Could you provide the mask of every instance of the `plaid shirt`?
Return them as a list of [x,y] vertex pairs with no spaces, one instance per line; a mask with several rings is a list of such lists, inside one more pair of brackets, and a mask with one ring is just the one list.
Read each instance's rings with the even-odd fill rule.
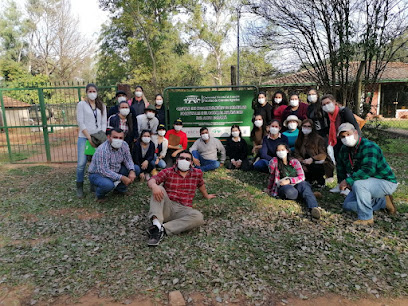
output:
[[96,150],[94,155],[93,155],[91,164],[90,164],[88,172],[91,173],[99,174],[114,181],[120,180],[122,176],[119,172],[122,164],[123,163],[128,170],[134,170],[134,163],[133,163],[128,144],[125,142],[123,142],[122,146],[117,150],[112,147],[108,140],[107,140],[99,146]]
[[203,173],[200,169],[192,168],[190,169],[185,177],[182,177],[179,172],[176,165],[173,167],[164,169],[151,179],[155,179],[158,185],[164,182],[164,187],[170,199],[175,202],[182,204],[182,205],[192,207],[192,202],[195,195],[196,189],[201,187],[204,183],[203,177]]
[[[270,175],[268,187],[267,186],[269,195],[273,196],[277,196],[278,194],[278,189],[279,185],[278,183],[280,179],[280,172],[278,168],[278,159],[279,158],[275,157],[269,162]],[[305,180],[305,175],[302,167],[300,163],[297,159],[292,158],[289,162],[288,164],[295,168],[295,169],[297,173],[297,177],[290,177],[290,184],[295,185]]]
[[395,183],[397,183],[396,177],[387,162],[379,146],[373,142],[365,138],[361,138],[360,142],[354,147],[348,147],[344,145],[341,148],[337,162],[337,170],[338,182],[345,180],[351,187],[355,181],[367,179],[371,177],[386,180]]

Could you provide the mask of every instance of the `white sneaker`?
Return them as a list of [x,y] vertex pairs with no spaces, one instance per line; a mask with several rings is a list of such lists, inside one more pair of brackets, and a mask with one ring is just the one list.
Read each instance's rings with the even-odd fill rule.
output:
[[330,192],[335,193],[340,193],[341,191],[339,187],[339,183],[338,185],[335,185],[337,186],[331,189],[330,188]]
[[340,191],[340,194],[346,196],[350,193],[350,190],[349,189],[345,189],[345,190]]
[[119,179],[118,181],[114,181],[114,187],[116,188],[121,182]]

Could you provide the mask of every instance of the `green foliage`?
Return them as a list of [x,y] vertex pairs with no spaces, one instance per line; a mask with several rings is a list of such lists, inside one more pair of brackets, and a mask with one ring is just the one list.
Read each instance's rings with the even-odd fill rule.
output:
[[381,146],[384,146],[388,144],[390,139],[386,135],[388,134],[384,131],[388,127],[386,122],[377,119],[379,118],[374,118],[374,119],[367,121],[362,130],[363,135],[366,139],[367,138]]

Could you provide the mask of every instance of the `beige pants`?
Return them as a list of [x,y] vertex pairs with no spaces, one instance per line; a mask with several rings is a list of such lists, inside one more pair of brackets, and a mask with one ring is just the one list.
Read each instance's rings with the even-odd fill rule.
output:
[[198,227],[204,223],[203,216],[201,212],[190,207],[180,204],[169,199],[168,195],[164,188],[160,186],[162,190],[164,195],[163,200],[159,202],[154,199],[153,194],[150,201],[150,210],[148,216],[150,220],[154,215],[162,223],[166,231],[167,236],[173,235]]

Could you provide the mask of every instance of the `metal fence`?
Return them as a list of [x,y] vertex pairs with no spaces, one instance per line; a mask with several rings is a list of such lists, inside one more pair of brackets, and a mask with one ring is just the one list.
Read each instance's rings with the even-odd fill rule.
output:
[[[78,129],[76,119],[76,105],[85,95],[85,85],[63,86],[12,88],[0,88],[0,162],[25,163],[60,162],[76,162],[77,158],[76,144],[78,135]],[[117,86],[98,86],[100,96],[113,97]]]

